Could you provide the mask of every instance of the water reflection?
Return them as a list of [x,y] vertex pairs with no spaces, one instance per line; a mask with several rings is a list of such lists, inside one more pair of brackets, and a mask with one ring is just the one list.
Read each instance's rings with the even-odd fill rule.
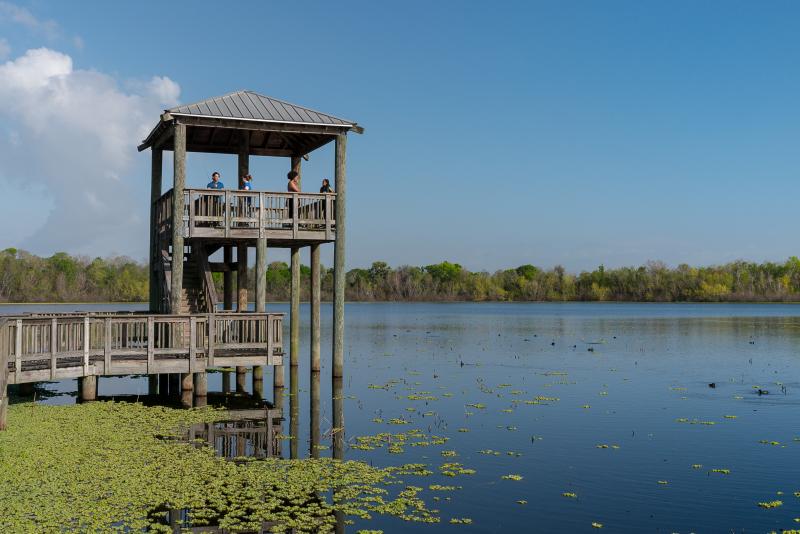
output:
[[312,458],[319,458],[320,442],[320,372],[312,370],[310,378],[310,414],[309,453]]
[[198,446],[212,446],[218,456],[228,459],[233,459],[237,457],[264,458],[279,457],[281,453],[280,428],[281,413],[277,409],[266,407],[265,408],[245,410],[229,410],[225,415],[225,419],[216,422],[196,424],[189,428],[187,435],[187,439]]
[[290,434],[291,438],[290,443],[290,459],[298,459],[299,439],[299,406],[300,402],[299,395],[299,370],[298,366],[290,366]]

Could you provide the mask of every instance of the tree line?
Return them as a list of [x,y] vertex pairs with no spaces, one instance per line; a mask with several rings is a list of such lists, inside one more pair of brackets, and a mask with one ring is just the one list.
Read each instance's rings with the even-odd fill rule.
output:
[[[346,299],[356,301],[618,301],[665,302],[800,301],[800,259],[794,256],[782,263],[737,261],[718,266],[694,267],[684,264],[671,268],[661,262],[649,262],[644,266],[607,269],[603,266],[577,274],[569,273],[560,265],[546,270],[529,264],[494,272],[472,272],[455,263],[445,262],[431,265],[390,267],[386,262],[375,262],[368,268],[356,268],[346,272]],[[147,265],[126,257],[98,258],[92,259],[60,252],[46,258],[10,248],[0,252],[0,302],[147,302],[149,281]],[[291,275],[286,262],[273,262],[268,266],[266,283],[269,301],[284,301],[289,299]],[[332,298],[333,270],[322,267],[322,297],[328,301]],[[302,299],[308,299],[311,269],[304,265],[301,269]],[[222,273],[214,273],[218,294],[222,294]],[[248,279],[252,290],[255,284],[255,272],[251,269]]]

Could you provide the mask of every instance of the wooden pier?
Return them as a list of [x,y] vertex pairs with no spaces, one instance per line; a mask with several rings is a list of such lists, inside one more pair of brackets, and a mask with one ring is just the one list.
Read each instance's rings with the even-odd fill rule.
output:
[[[6,385],[79,378],[82,400],[95,399],[98,376],[148,374],[151,391],[164,388],[161,379],[168,377],[166,390],[181,390],[182,399],[207,395],[206,368],[235,366],[237,391],[244,391],[247,367],[252,367],[254,383],[263,384],[264,366],[274,366],[273,383],[276,401],[281,398],[285,379],[282,336],[283,314],[266,313],[267,254],[270,247],[291,248],[291,301],[289,319],[289,358],[291,386],[295,386],[300,358],[300,250],[308,247],[311,271],[310,372],[318,376],[322,351],[320,345],[321,245],[333,242],[333,320],[330,368],[334,387],[342,382],[344,363],[344,323],[346,208],[346,148],[348,132],[364,133],[357,123],[250,91],[239,91],[166,110],[138,149],[151,151],[149,314],[35,314],[0,318],[0,429],[5,428]],[[302,164],[316,149],[334,143],[332,172],[315,177],[309,192],[274,192],[286,183],[284,176],[256,176],[253,186],[264,190],[245,190],[242,178],[249,173],[251,156],[286,157],[288,169],[301,185]],[[224,173],[229,189],[198,188],[209,181],[213,167],[187,185],[186,154],[193,152],[236,155],[237,173]],[[255,248],[255,312],[250,311],[248,275],[250,248]],[[172,151],[172,188],[163,188],[163,151]],[[343,429],[342,399],[333,395],[333,427]],[[316,193],[323,178],[331,178],[334,192]],[[341,458],[343,433],[339,431],[333,456]],[[223,293],[219,295],[213,274],[222,273]],[[230,375],[225,374],[222,387],[230,389]]]

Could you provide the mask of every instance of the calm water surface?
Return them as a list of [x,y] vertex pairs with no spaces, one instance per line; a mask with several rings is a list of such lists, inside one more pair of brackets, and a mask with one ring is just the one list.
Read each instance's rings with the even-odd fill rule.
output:
[[[612,532],[761,532],[793,528],[800,513],[800,435],[796,417],[800,409],[800,306],[790,305],[582,304],[347,304],[345,403],[346,438],[415,429],[450,438],[446,445],[407,447],[399,454],[390,454],[386,447],[368,451],[348,449],[345,456],[383,466],[411,463],[427,463],[435,475],[403,478],[407,483],[427,488],[431,484],[461,486],[453,492],[423,491],[427,503],[441,511],[441,525],[412,524],[380,517],[347,529],[381,528],[388,532],[517,532],[594,531],[592,521]],[[297,424],[290,427],[288,405],[284,432],[297,425],[300,456],[307,456],[310,417],[307,330],[303,330]],[[330,308],[324,308],[321,431],[331,428],[329,358]],[[99,395],[143,394],[147,389],[146,378],[100,378]],[[39,310],[118,309],[122,306],[67,305],[0,307],[2,313]],[[74,403],[75,380],[47,385],[55,395],[44,403]],[[471,476],[443,477],[437,470],[442,463],[455,461],[477,472]],[[761,509],[756,503],[778,500],[785,503],[776,509]],[[220,374],[211,374],[208,388],[221,389]],[[449,525],[451,517],[472,519],[472,525]],[[390,418],[407,418],[409,425],[387,424]],[[500,478],[510,473],[523,476],[519,482]],[[538,396],[559,399],[525,404]],[[409,400],[414,393],[437,400]],[[273,304],[270,310],[288,311],[285,305]],[[457,457],[442,457],[442,451],[456,451]],[[730,469],[730,474],[711,473],[711,469]],[[500,455],[479,453],[491,448]]]

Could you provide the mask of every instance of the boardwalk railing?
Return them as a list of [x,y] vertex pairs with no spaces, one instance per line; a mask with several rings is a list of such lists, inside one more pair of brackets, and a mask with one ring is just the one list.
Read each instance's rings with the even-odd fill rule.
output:
[[8,384],[66,379],[94,375],[181,373],[203,372],[210,367],[265,365],[278,365],[282,363],[282,313],[225,313],[198,315],[123,314],[85,313],[81,314],[35,314],[6,318],[0,325],[0,366],[5,358],[3,370],[8,370]]
[[[184,237],[251,238],[292,239],[330,241],[335,239],[335,193],[293,193],[197,189],[183,189],[184,200],[183,221]],[[156,213],[156,231],[160,234],[172,227],[172,189],[157,200]]]

